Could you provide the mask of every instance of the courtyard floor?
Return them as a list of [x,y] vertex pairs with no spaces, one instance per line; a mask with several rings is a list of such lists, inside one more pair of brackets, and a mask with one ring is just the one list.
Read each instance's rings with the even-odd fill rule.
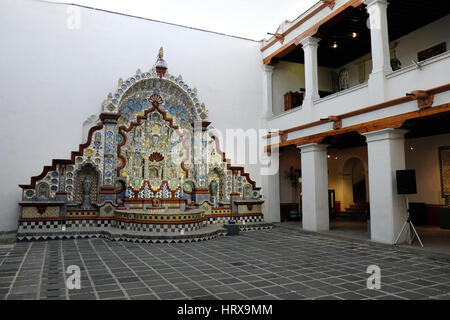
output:
[[[22,242],[9,245],[0,245],[0,299],[262,299],[450,299],[450,260],[444,257],[433,257],[384,246],[332,238],[279,227],[270,230],[246,232],[234,237],[226,237],[204,242],[184,244],[139,244],[124,242],[112,242],[102,239],[37,242]],[[67,268],[73,264],[81,269],[81,289],[66,289]],[[381,267],[381,289],[367,289],[366,280],[371,275],[365,272],[370,264]]]

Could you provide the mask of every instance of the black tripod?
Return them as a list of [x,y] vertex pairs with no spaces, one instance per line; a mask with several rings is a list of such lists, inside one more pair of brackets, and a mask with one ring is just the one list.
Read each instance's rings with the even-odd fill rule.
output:
[[[409,206],[408,197],[409,196],[405,195],[406,200],[407,212],[407,219],[404,223],[399,234],[398,235],[395,240],[394,245],[397,245],[399,239],[403,232],[407,225],[408,227],[407,231],[408,233],[407,238],[408,244],[412,244],[415,237],[417,237],[418,240],[422,248],[423,244],[412,222],[410,218]],[[413,234],[411,233],[411,229],[413,230]]]

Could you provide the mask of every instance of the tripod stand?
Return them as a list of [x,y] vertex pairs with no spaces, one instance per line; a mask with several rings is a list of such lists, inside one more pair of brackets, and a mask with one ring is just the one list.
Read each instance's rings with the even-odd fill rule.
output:
[[[404,230],[408,225],[407,233],[408,231],[407,238],[408,244],[412,244],[415,237],[417,237],[418,240],[422,248],[423,244],[412,222],[410,218],[409,205],[408,197],[409,196],[405,195],[406,201],[407,215],[407,219],[404,223],[400,231],[395,240],[394,245],[397,245],[398,241]],[[411,233],[411,229],[412,229],[414,233],[412,235]]]

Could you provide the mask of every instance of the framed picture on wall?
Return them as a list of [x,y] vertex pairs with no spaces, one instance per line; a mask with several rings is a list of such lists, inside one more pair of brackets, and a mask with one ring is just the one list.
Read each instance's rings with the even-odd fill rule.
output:
[[441,193],[444,198],[448,196],[450,196],[450,146],[439,147],[439,161],[440,169],[441,189]]
[[444,42],[441,43],[432,47],[419,52],[418,53],[418,60],[419,62],[427,59],[442,53],[445,52],[446,52],[446,43]]

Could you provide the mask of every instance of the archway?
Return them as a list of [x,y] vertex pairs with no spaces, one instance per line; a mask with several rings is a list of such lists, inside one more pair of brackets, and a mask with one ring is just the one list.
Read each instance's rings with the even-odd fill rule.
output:
[[362,209],[367,207],[367,203],[366,172],[365,167],[362,161],[358,158],[352,157],[345,162],[343,170],[343,184],[344,206],[347,212],[350,208]]

